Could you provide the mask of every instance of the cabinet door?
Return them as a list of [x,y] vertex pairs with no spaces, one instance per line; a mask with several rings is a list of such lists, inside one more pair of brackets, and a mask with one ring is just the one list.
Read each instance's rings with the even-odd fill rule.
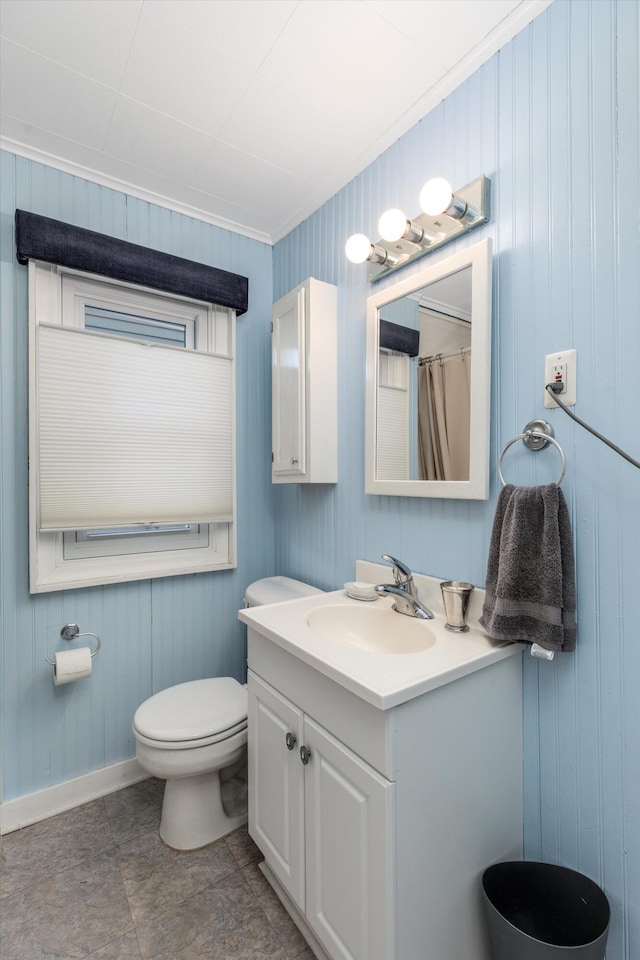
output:
[[248,813],[250,834],[263,853],[270,868],[297,905],[304,911],[304,776],[299,754],[303,727],[302,712],[249,670],[248,677],[248,718],[249,808]]
[[306,385],[305,316],[305,289],[300,287],[274,305],[272,317],[272,442],[273,474],[304,475],[306,471],[306,428],[305,389]]
[[393,823],[395,785],[385,779],[310,719],[305,717],[304,742],[311,754],[305,772],[306,860],[307,864],[306,911],[308,922],[333,960],[391,960],[395,957]]

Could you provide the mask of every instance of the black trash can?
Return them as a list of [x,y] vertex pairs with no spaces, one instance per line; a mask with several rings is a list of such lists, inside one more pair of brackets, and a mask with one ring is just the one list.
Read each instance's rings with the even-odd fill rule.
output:
[[610,915],[609,903],[603,891],[589,878],[568,868],[545,863],[525,861],[495,863],[484,872],[482,882],[493,960],[604,960]]

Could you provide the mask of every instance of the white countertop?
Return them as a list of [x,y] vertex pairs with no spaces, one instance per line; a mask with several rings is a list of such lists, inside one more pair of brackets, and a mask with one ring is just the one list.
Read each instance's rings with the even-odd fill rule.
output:
[[[434,631],[437,636],[436,644],[424,651],[406,654],[387,654],[367,652],[322,639],[311,630],[307,623],[307,615],[319,606],[338,605],[362,606],[364,602],[349,598],[344,589],[290,601],[239,610],[239,619],[272,642],[379,709],[389,709],[498,661],[521,652],[523,644],[493,641],[477,623],[481,613],[484,590],[474,590],[468,616],[469,632],[454,633],[444,628],[445,620],[438,578],[414,574],[420,598],[436,615],[434,620],[414,622],[416,627]],[[391,582],[390,568],[358,560],[355,579],[374,583]],[[364,605],[391,608],[392,598],[386,597]]]

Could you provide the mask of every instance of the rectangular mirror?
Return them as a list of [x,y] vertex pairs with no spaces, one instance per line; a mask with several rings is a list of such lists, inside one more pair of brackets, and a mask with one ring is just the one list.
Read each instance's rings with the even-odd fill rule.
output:
[[367,302],[365,489],[369,494],[487,500],[489,488],[489,431],[491,327],[491,241],[490,237],[373,294]]

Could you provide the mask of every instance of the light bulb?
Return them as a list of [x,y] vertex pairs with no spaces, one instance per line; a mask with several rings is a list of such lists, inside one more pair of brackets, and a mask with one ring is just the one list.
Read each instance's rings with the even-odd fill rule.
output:
[[372,251],[372,244],[366,235],[362,234],[353,234],[347,241],[345,245],[345,253],[347,257],[352,263],[357,264],[363,263],[370,258]]
[[394,242],[403,238],[407,231],[408,225],[407,219],[404,213],[398,208],[391,208],[383,213],[380,218],[378,224],[378,230],[381,238],[389,242]]
[[424,185],[420,193],[419,200],[421,209],[429,216],[437,216],[444,213],[451,207],[453,199],[453,195],[451,186],[449,182],[443,178],[433,178]]

